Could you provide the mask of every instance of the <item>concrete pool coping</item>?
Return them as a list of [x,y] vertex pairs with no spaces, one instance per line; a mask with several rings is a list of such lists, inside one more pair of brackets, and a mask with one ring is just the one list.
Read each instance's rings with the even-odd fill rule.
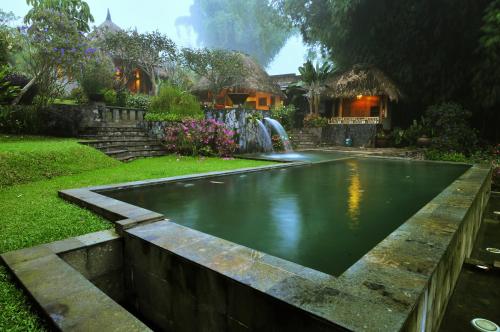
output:
[[[289,304],[331,324],[332,328],[341,327],[351,330],[430,330],[438,325],[449,295],[452,290],[463,260],[469,253],[481,219],[482,209],[489,194],[490,168],[478,165],[474,165],[341,275],[334,277],[299,265],[168,221],[160,214],[101,195],[99,192],[227,175],[312,164],[308,162],[295,162],[262,167],[175,177],[59,191],[61,197],[95,212],[115,222],[117,233],[138,238],[151,238],[159,229],[168,230],[165,234],[171,241],[158,240],[153,244],[252,288],[257,291]],[[235,257],[242,262],[248,274],[253,271],[251,279],[230,267]],[[398,158],[352,155],[356,158],[377,158],[398,160]],[[210,254],[199,255],[201,245]],[[444,279],[445,289],[438,289]],[[414,252],[422,253],[415,257]]]

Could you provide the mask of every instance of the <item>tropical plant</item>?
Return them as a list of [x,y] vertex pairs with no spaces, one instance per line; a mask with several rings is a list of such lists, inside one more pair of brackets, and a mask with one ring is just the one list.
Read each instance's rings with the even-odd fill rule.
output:
[[311,60],[306,61],[302,66],[298,68],[301,75],[301,80],[296,84],[304,89],[308,92],[305,95],[308,100],[310,113],[319,114],[319,110],[321,94],[323,91],[325,82],[329,76],[333,71],[333,67],[329,62],[325,62],[320,65],[317,62],[314,66]]
[[240,82],[248,72],[243,63],[243,55],[237,52],[220,49],[194,49],[184,48],[182,51],[185,65],[202,78],[206,79],[209,84],[209,90],[212,96],[212,104],[216,105],[216,97],[222,89]]
[[118,31],[104,33],[104,37],[100,42],[101,46],[114,58],[120,61],[119,67],[123,78],[124,86],[132,76],[134,71],[139,68],[148,76],[151,82],[153,94],[157,94],[160,81],[159,75],[157,73],[159,69],[165,67],[169,61],[173,61],[176,56],[176,47],[174,42],[164,34],[157,31],[143,33],[139,33],[136,30]]

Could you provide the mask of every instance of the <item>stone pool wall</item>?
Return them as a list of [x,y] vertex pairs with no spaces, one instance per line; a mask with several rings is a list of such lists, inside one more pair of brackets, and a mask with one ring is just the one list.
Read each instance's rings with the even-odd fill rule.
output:
[[422,294],[415,308],[407,320],[404,327],[404,331],[438,331],[447,305],[453,291],[464,261],[471,254],[478,231],[481,225],[484,210],[489,198],[491,186],[491,174],[488,176],[470,202],[470,195],[481,179],[477,174],[470,174],[453,183],[450,189],[452,195],[443,195],[432,201],[435,205],[418,216],[424,227],[429,227],[431,222],[440,222],[445,224],[434,228],[434,232],[454,232],[445,252],[429,279],[426,289]]
[[[322,274],[295,264],[254,251],[215,237],[166,221],[160,221],[151,224],[134,228],[124,232],[125,253],[125,286],[128,303],[152,326],[160,330],[172,331],[347,331],[347,330],[268,294],[274,286],[281,285],[286,278],[293,289],[293,278],[301,278],[310,273],[309,277]],[[286,270],[295,270],[296,274]]]

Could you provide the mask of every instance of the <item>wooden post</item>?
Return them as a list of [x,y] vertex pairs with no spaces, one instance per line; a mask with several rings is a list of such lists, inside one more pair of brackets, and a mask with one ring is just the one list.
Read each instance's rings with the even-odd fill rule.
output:
[[343,98],[340,98],[339,103],[339,118],[342,118],[343,116]]

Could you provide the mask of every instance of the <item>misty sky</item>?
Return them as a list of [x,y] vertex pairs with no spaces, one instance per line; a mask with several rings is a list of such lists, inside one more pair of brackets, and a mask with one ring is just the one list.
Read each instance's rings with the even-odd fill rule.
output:
[[[189,16],[189,8],[192,4],[192,0],[144,0],[140,1],[124,0],[86,0],[89,5],[95,20],[94,24],[98,25],[105,20],[107,8],[110,9],[113,22],[125,29],[130,27],[135,28],[140,32],[158,30],[166,34],[180,46],[197,47],[196,40],[196,36],[194,31],[189,31],[185,28],[176,28],[175,21],[178,16]],[[267,68],[268,74],[298,73],[297,68],[305,62],[306,48],[303,43],[300,36],[295,36],[290,38],[271,64]],[[29,9],[25,0],[0,0],[0,7],[5,11],[12,11],[16,16],[23,17]]]

